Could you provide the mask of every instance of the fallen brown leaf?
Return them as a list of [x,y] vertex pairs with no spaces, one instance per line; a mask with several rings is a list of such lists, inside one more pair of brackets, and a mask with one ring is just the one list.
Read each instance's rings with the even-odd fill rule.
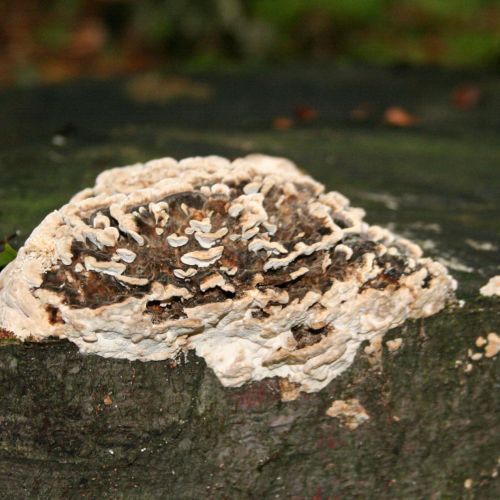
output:
[[472,109],[478,105],[481,99],[482,95],[481,91],[478,86],[470,85],[465,85],[455,89],[452,93],[452,101],[455,107],[464,110]]
[[282,116],[280,117],[276,117],[273,121],[273,126],[275,129],[282,130],[290,129],[293,125],[293,120],[288,117]]
[[394,106],[394,107],[388,107],[384,113],[384,122],[389,125],[397,127],[410,127],[414,125],[420,121],[419,118],[411,114],[403,108]]
[[73,31],[71,44],[69,48],[71,55],[78,58],[92,56],[101,50],[105,43],[107,35],[105,26],[101,20],[97,18],[87,18],[89,19],[84,19],[74,32]]
[[315,108],[305,105],[297,105],[294,110],[294,114],[297,119],[301,121],[305,121],[307,122],[315,120],[318,116],[318,112]]

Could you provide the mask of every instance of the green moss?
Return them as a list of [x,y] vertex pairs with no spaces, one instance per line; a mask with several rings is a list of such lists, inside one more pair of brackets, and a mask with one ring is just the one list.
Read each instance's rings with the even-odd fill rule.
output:
[[496,61],[500,50],[500,35],[490,36],[485,36],[483,31],[476,32],[454,33],[450,33],[443,36],[443,40],[447,48],[447,62],[451,65],[480,66]]
[[0,269],[1,269],[16,258],[17,254],[16,250],[8,243],[4,243],[0,251]]

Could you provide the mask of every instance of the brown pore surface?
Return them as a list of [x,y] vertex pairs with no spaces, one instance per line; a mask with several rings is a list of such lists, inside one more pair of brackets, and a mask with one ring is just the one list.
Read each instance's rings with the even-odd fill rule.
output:
[[[152,282],[184,288],[192,294],[192,298],[184,299],[173,297],[167,301],[149,301],[145,311],[154,322],[185,317],[185,308],[241,297],[249,288],[287,290],[289,302],[302,299],[309,290],[323,293],[330,288],[334,281],[347,279],[354,270],[361,265],[363,257],[367,252],[375,252],[377,264],[384,269],[377,278],[364,284],[364,288],[384,289],[388,286],[397,287],[399,278],[408,271],[405,254],[377,256],[378,245],[361,234],[350,234],[339,242],[353,249],[353,256],[347,261],[344,252],[334,252],[334,248],[299,257],[286,267],[264,271],[264,264],[268,257],[267,250],[250,251],[246,248],[250,240],[232,240],[229,236],[243,233],[238,219],[228,215],[230,203],[243,193],[243,185],[229,185],[229,195],[218,194],[204,195],[198,186],[191,192],[176,193],[159,201],[167,202],[169,218],[160,236],[156,231],[159,226],[147,206],[132,207],[129,211],[134,214],[139,232],[146,242],[140,247],[133,238],[121,231],[117,246],[100,248],[90,241],[82,242],[74,240],[72,244],[72,265],[58,264],[45,273],[41,287],[63,295],[63,302],[73,307],[93,309],[120,302],[129,297],[142,297],[150,292]],[[281,243],[289,252],[300,242],[310,245],[332,231],[321,220],[310,215],[307,205],[317,197],[309,185],[296,183],[296,193],[286,195],[281,187],[276,184],[266,195],[263,205],[271,222],[277,225],[276,233],[269,237],[271,241]],[[181,261],[181,256],[189,252],[203,250],[192,234],[188,236],[188,243],[179,247],[169,246],[167,236],[171,234],[184,235],[190,220],[201,220],[210,217],[212,233],[226,226],[228,233],[216,244],[224,247],[222,258],[207,268],[198,268],[194,277],[180,278],[174,275],[174,269],[187,269]],[[127,265],[126,276],[148,279],[149,284],[142,286],[126,284],[107,274],[90,271],[76,272],[77,263],[83,266],[85,257],[90,256],[99,261],[110,261],[118,248],[125,248],[137,254],[135,260]],[[218,287],[200,291],[200,282],[219,271],[227,283],[234,287],[235,293],[226,291]],[[99,213],[108,217],[112,226],[118,228],[118,224],[110,215],[108,210],[99,210],[84,221],[90,225]],[[57,308],[50,308],[48,312],[52,323],[61,320]],[[302,267],[308,267],[307,273],[294,279],[291,274]],[[268,232],[261,226],[255,238],[268,238]],[[268,316],[266,312],[259,309],[252,312],[255,318]],[[299,344],[305,333],[298,330],[294,334]],[[331,263],[324,269],[325,252],[329,253]],[[220,268],[230,269],[235,267],[237,271],[233,277]],[[333,219],[343,229],[349,225],[345,221]]]

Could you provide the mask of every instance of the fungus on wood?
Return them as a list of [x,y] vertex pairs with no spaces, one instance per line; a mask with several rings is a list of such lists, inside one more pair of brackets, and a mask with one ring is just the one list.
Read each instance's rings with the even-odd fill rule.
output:
[[443,265],[423,256],[419,246],[380,227],[365,223],[363,209],[351,207],[347,198],[337,192],[329,192],[287,160],[254,154],[231,162],[221,157],[196,157],[178,161],[168,158],[106,171],[98,176],[95,186],[78,193],[67,205],[48,215],[33,232],[16,259],[0,274],[0,327],[21,339],[68,338],[84,353],[142,361],[170,359],[191,348],[208,363],[224,386],[238,386],[254,380],[278,376],[308,393],[320,390],[351,364],[360,344],[412,318],[426,317],[441,310],[457,285]]
[[500,275],[496,275],[489,279],[489,280],[484,286],[480,288],[480,294],[487,297],[500,296]]

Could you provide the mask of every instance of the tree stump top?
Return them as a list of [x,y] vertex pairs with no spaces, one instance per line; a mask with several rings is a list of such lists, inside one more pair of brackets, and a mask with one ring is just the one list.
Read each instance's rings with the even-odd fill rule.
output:
[[[362,346],[352,367],[321,391],[284,402],[285,389],[276,378],[232,389],[222,387],[213,373],[194,354],[176,362],[133,362],[80,355],[69,342],[17,343],[0,334],[0,487],[15,497],[86,498],[387,498],[460,497],[493,498],[499,495],[498,355],[493,355],[500,330],[498,298],[480,297],[479,290],[499,269],[499,114],[500,84],[494,75],[406,69],[297,67],[232,74],[140,75],[111,81],[76,81],[66,85],[2,91],[0,100],[0,233],[6,236],[20,229],[19,244],[48,212],[64,204],[72,194],[93,183],[96,174],[104,169],[163,156],[181,157],[212,154],[236,157],[256,151],[291,158],[330,189],[337,189],[368,212],[368,222],[383,225],[420,243],[431,257],[444,259],[459,284],[457,295],[464,303],[423,321],[411,322],[388,333],[382,341]],[[465,88],[478,89],[479,101],[467,102]]]

